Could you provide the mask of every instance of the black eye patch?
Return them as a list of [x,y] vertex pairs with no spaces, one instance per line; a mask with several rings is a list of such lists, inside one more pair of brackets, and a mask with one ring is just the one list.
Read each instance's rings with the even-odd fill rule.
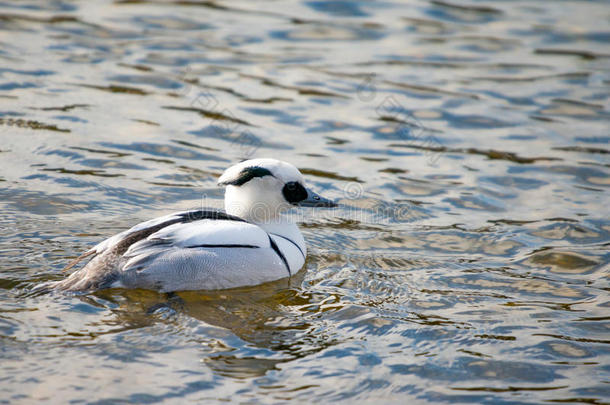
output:
[[297,182],[289,182],[284,185],[282,191],[283,195],[286,200],[292,204],[295,204],[307,198],[307,192],[305,188],[301,184]]
[[256,177],[273,176],[273,175],[268,169],[260,167],[255,166],[253,167],[248,167],[243,169],[236,178],[218,184],[221,185],[229,185],[240,186],[246,183]]

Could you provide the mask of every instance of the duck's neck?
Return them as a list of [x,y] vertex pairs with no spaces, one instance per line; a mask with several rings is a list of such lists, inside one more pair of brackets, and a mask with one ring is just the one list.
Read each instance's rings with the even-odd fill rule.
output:
[[[299,229],[290,217],[289,212],[291,207],[287,203],[286,206],[276,205],[253,204],[249,201],[243,201],[242,196],[238,194],[236,196],[235,191],[232,187],[228,187],[225,196],[225,210],[229,215],[234,215],[259,226],[267,232],[287,239],[296,244],[304,254],[306,250],[305,241]],[[269,209],[268,206],[273,206],[277,209]]]
[[278,218],[278,219],[272,221],[260,222],[252,222],[259,226],[267,232],[284,236],[298,233],[300,236],[300,231],[296,224],[295,225],[292,221],[284,220]]

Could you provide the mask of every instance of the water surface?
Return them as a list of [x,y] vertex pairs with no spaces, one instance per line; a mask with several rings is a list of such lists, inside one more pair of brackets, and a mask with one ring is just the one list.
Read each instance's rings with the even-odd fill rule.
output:
[[[272,403],[290,399],[313,402],[456,403],[606,403],[610,400],[609,233],[610,6],[604,1],[271,1],[38,1],[0,2],[0,226],[0,403],[233,402]],[[30,294],[30,288],[43,281],[61,279],[63,266],[93,244],[138,222],[171,212],[204,206],[221,207],[223,194],[214,183],[224,168],[247,157],[280,157],[300,167],[314,189],[343,203],[341,209],[298,213],[311,252],[304,269],[291,279],[257,287],[221,292],[190,292],[169,296],[148,291],[109,290],[80,296]]]

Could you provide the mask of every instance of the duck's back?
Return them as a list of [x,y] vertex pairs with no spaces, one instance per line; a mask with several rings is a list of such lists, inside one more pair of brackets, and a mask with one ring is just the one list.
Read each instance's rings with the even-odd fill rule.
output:
[[[291,275],[291,268],[285,255],[271,236],[259,226],[219,211],[199,210],[176,213],[139,224],[100,243],[75,261],[91,256],[91,260],[82,268],[64,280],[51,284],[52,288],[73,291],[84,291],[112,287],[141,288],[158,290],[164,292],[185,290],[220,289],[259,284]],[[303,257],[298,260],[296,271],[305,262]],[[294,268],[294,261],[289,260]]]

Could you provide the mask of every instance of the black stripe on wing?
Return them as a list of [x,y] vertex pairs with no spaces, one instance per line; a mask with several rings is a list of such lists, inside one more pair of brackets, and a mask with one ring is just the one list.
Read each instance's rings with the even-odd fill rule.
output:
[[231,221],[248,222],[243,219],[236,216],[230,215],[224,212],[215,210],[203,209],[205,210],[195,210],[183,212],[178,214],[173,218],[163,222],[135,232],[127,235],[119,242],[114,247],[116,254],[121,255],[125,253],[129,248],[130,246],[139,241],[144,239],[162,229],[171,225],[179,223],[188,223],[200,220],[208,219],[215,220],[227,220]]
[[281,235],[273,233],[271,233],[271,235],[279,237],[286,240],[295,246],[300,252],[304,259],[306,258],[306,257],[303,251],[296,242],[295,242],[291,239]]
[[272,248],[280,258],[283,262],[288,272],[290,278],[291,276],[291,270],[286,258],[270,235],[268,235],[269,237],[269,241],[271,245]]
[[226,213],[218,210],[203,209],[201,210],[192,210],[177,215],[184,220],[177,222],[189,222],[206,219],[219,220],[231,220],[233,221],[248,222],[243,219],[239,217],[232,215]]
[[185,248],[260,248],[260,246],[244,244],[203,244],[199,245],[188,246]]

